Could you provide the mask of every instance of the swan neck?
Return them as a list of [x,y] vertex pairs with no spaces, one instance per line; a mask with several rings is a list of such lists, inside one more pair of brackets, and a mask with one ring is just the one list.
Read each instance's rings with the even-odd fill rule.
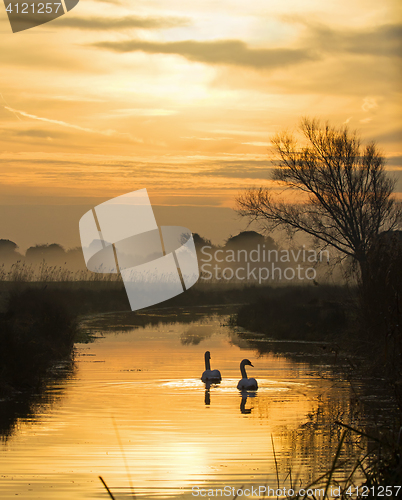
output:
[[210,359],[206,354],[205,356],[205,368],[206,370],[210,370],[211,369],[210,366]]
[[242,361],[240,366],[242,378],[245,379],[249,378],[247,376],[247,375],[246,371],[245,366]]

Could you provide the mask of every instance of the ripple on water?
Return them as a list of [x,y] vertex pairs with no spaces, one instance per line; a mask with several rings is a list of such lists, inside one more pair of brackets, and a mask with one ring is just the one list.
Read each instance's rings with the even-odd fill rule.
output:
[[[350,391],[344,382],[320,377],[319,369],[312,371],[310,365],[268,353],[261,355],[227,326],[228,317],[199,315],[195,318],[182,310],[180,320],[175,323],[172,314],[167,324],[153,319],[153,324],[141,328],[116,314],[87,320],[84,328],[100,333],[94,343],[77,346],[76,370],[72,376],[49,388],[49,404],[39,404],[32,415],[21,414],[16,433],[1,447],[0,460],[2,500],[21,496],[25,499],[84,499],[105,497],[105,491],[97,476],[102,476],[118,499],[131,497],[130,480],[137,495],[146,498],[192,498],[191,488],[198,486],[211,488],[238,487],[244,484],[277,484],[272,439],[280,470],[290,470],[307,479],[320,474],[331,460],[337,444],[337,432],[333,424],[337,416],[350,414]],[[245,356],[254,362],[247,373],[258,380],[259,391],[239,392],[236,388],[240,376],[239,363]],[[211,353],[211,368],[221,370],[223,381],[219,384],[211,384],[209,388],[200,380],[204,367],[204,353],[208,349]]]

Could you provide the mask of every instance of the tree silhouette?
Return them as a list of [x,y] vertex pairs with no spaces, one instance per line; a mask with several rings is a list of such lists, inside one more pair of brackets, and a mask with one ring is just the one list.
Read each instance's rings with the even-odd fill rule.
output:
[[353,258],[359,264],[363,281],[366,275],[368,253],[373,242],[381,231],[393,231],[401,225],[402,209],[393,196],[395,182],[385,172],[385,162],[376,145],[372,143],[362,147],[356,132],[352,132],[345,126],[337,128],[328,124],[322,125],[318,120],[305,118],[301,121],[300,130],[306,142],[300,147],[295,136],[284,131],[273,137],[272,141],[280,159],[280,165],[274,169],[272,178],[290,191],[294,197],[297,192],[305,196],[299,203],[277,198],[272,190],[267,188],[250,189],[236,199],[239,214],[261,223],[265,229],[285,228],[293,233],[301,231]]
[[0,239],[0,253],[5,254],[14,254],[18,248],[18,245],[12,241],[7,239]]
[[0,239],[0,265],[4,264],[8,265],[18,260],[22,259],[22,255],[17,252],[18,246],[15,242],[7,239]]
[[64,263],[66,253],[63,247],[55,242],[51,244],[46,244],[36,245],[27,249],[25,256],[27,260],[34,263],[38,263],[44,261],[48,264],[54,265],[57,264]]
[[278,248],[275,242],[272,237],[268,236],[264,236],[255,231],[242,231],[235,236],[231,236],[226,240],[225,245],[226,248],[231,248],[235,249],[240,248],[251,248],[256,247],[259,245],[265,245],[266,249],[276,249]]

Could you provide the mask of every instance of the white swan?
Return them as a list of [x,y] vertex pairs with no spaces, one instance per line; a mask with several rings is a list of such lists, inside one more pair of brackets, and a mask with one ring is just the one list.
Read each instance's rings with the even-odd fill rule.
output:
[[210,361],[211,357],[209,351],[205,351],[205,370],[202,375],[201,380],[204,382],[220,382],[221,380],[221,374],[220,374],[219,370],[211,370],[210,367]]
[[252,363],[247,359],[243,359],[240,364],[240,367],[242,378],[239,382],[237,386],[237,389],[242,390],[257,390],[258,386],[257,381],[253,378],[248,378],[247,375],[246,371],[245,366],[248,365],[253,367]]

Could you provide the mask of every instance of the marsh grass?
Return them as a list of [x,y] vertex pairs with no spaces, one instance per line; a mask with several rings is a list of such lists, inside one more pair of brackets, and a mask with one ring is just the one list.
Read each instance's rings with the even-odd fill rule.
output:
[[84,269],[73,270],[61,265],[52,265],[43,260],[37,264],[27,262],[23,260],[19,260],[10,266],[0,265],[0,281],[17,282],[91,282],[122,282],[120,274],[102,273],[101,267],[97,273]]
[[101,477],[103,476],[98,476],[103,485],[111,499],[114,500],[115,500],[115,498],[110,489],[103,478]]
[[[385,495],[386,487],[396,487],[402,484],[402,472],[400,430],[398,437],[392,435],[379,437],[373,436],[340,422],[334,422],[344,429],[331,465],[328,471],[307,485],[298,489],[298,491],[303,490],[303,495],[298,493],[294,482],[292,482],[290,473],[286,478],[290,477],[290,486],[297,494],[287,498],[310,500],[324,500],[332,497],[335,491],[337,499],[348,500],[352,498],[379,498],[385,496],[392,499],[402,498],[402,490],[392,488],[391,494]],[[346,439],[351,433],[359,437],[367,438],[370,442],[376,445],[367,451],[362,451],[361,455],[347,461],[340,459],[342,450],[345,444]],[[317,496],[317,490],[324,491],[323,496]],[[338,473],[342,469],[342,480]]]

